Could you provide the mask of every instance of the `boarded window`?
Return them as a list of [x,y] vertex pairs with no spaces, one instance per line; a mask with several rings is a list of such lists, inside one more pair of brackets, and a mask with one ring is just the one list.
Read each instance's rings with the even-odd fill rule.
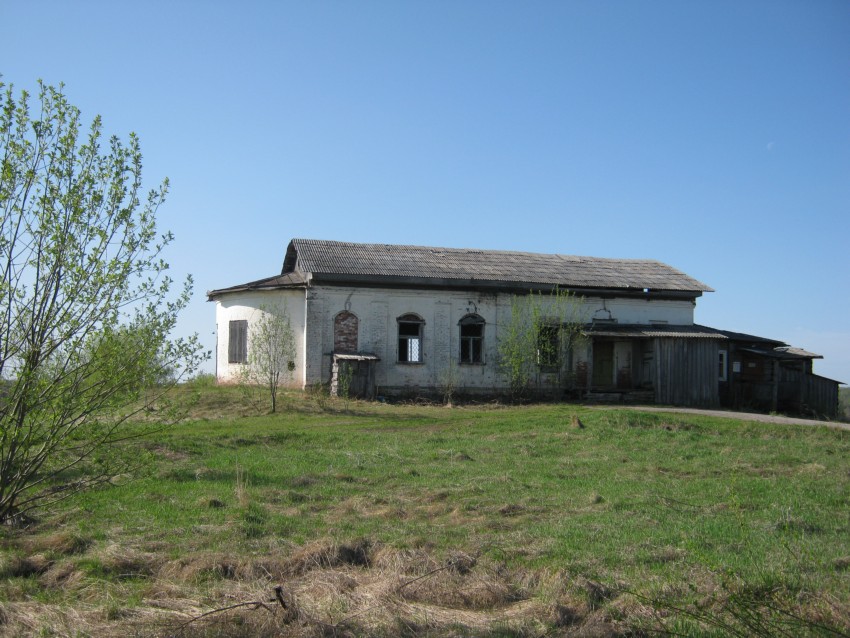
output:
[[422,332],[424,321],[416,315],[412,314],[407,314],[398,318],[398,361],[405,363],[420,363],[423,361],[422,344]]
[[339,353],[356,353],[358,349],[358,329],[359,321],[356,315],[348,311],[343,311],[336,315],[334,322],[334,352]]
[[229,321],[228,363],[238,363],[242,364],[247,363],[247,320]]
[[471,364],[483,363],[483,343],[485,322],[484,319],[477,315],[467,315],[459,322],[460,328],[460,363]]

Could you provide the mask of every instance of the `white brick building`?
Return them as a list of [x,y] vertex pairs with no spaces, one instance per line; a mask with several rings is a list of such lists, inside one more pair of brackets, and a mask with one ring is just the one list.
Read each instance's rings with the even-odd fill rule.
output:
[[729,352],[733,334],[693,324],[696,299],[712,288],[665,264],[650,260],[628,260],[509,252],[294,239],[289,243],[281,275],[209,292],[208,299],[216,303],[218,380],[225,382],[236,379],[251,350],[251,324],[265,310],[284,307],[295,331],[297,348],[292,383],[298,387],[332,383],[335,360],[357,361],[363,376],[357,390],[367,395],[416,395],[437,393],[450,369],[460,394],[485,396],[503,394],[509,385],[498,364],[499,333],[509,324],[513,297],[559,290],[574,294],[584,339],[565,356],[538,367],[534,386],[552,395],[599,393],[679,405],[718,405],[733,376]]

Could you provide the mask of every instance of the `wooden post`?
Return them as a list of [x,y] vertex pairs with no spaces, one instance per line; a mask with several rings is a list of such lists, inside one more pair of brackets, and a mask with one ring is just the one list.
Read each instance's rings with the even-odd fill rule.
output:
[[779,385],[779,361],[774,359],[773,364],[773,381],[772,404],[771,411],[774,412],[778,411]]
[[653,362],[655,401],[657,403],[663,403],[662,398],[662,387],[661,354],[661,341],[657,336],[654,340],[653,349]]

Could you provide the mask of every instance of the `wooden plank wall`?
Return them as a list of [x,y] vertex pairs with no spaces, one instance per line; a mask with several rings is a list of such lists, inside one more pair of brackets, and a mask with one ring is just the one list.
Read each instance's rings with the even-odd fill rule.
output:
[[805,402],[819,413],[827,416],[833,418],[838,415],[838,383],[832,380],[814,375],[807,375],[807,382]]
[[719,342],[711,339],[656,338],[654,346],[656,403],[673,405],[697,407],[717,407],[719,403],[719,376],[718,372],[719,350]]
[[779,409],[784,411],[797,412],[805,414],[813,413],[833,418],[838,415],[838,382],[829,379],[808,373],[805,366],[800,369],[789,367],[781,367],[779,395]]

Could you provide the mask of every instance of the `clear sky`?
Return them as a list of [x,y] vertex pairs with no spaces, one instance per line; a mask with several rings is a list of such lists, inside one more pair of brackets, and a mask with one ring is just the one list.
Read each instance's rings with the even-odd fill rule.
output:
[[173,188],[159,219],[177,238],[168,256],[175,275],[194,274],[196,298],[180,324],[181,333],[197,332],[210,349],[215,343],[214,306],[205,301],[205,291],[277,274],[291,237],[660,259],[715,288],[696,307],[697,323],[783,340],[826,356],[814,366],[817,373],[850,383],[850,4],[845,0],[680,0],[436,1],[288,2],[0,0],[0,72],[5,83],[35,92],[37,79],[66,85],[66,93],[88,121],[100,113],[110,134],[139,133],[145,158],[145,179],[151,188],[167,175]]

